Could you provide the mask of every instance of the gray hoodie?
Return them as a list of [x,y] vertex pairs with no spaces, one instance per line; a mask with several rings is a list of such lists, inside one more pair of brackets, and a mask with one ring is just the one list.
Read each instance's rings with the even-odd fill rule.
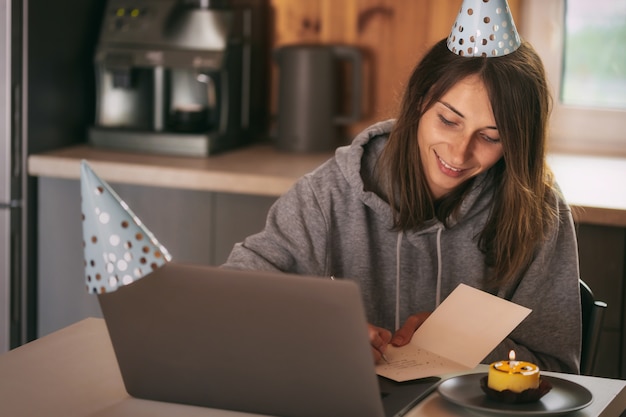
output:
[[[401,326],[409,315],[424,311],[431,311],[462,282],[479,289],[486,289],[483,280],[487,272],[483,253],[478,249],[476,238],[487,221],[494,189],[485,172],[479,175],[462,205],[458,217],[446,227],[435,219],[418,231],[397,232],[392,230],[392,213],[389,205],[375,193],[373,169],[393,124],[391,120],[375,124],[357,136],[351,145],[338,148],[333,158],[302,178],[271,207],[264,230],[235,245],[224,267],[267,270],[356,280],[360,285],[369,323],[392,330]],[[581,344],[581,317],[578,280],[579,276],[576,235],[570,210],[566,203],[559,198],[560,221],[537,252],[532,264],[520,282],[499,289],[496,295],[532,309],[532,313],[494,350],[482,361],[486,363],[507,358],[510,350],[515,349],[518,359],[537,363],[542,369],[578,373]]]

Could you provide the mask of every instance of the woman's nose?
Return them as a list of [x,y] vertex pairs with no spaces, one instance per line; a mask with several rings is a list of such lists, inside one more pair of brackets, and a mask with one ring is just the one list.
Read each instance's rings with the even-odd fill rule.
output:
[[452,160],[450,162],[456,165],[461,165],[470,158],[471,150],[472,149],[473,135],[468,134],[458,138],[451,146],[451,156]]

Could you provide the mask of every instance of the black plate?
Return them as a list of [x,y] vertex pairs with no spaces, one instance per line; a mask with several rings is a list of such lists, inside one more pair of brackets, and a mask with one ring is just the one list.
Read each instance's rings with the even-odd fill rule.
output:
[[541,377],[550,382],[554,388],[537,402],[525,404],[510,404],[497,402],[488,398],[481,388],[480,379],[484,377],[487,373],[475,373],[451,378],[441,383],[438,388],[439,394],[449,401],[463,407],[485,413],[499,415],[532,416],[553,416],[570,413],[588,406],[592,402],[593,397],[590,391],[580,385],[565,379],[542,375]]

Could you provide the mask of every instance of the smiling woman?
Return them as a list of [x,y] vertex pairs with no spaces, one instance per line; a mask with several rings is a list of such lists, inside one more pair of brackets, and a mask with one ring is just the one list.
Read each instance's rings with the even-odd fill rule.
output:
[[426,53],[410,75],[397,118],[377,123],[358,134],[349,146],[338,148],[333,158],[302,178],[271,207],[264,230],[235,245],[224,267],[260,269],[358,280],[370,326],[370,342],[374,359],[380,360],[389,343],[399,347],[409,343],[413,334],[435,308],[461,283],[481,289],[532,309],[533,313],[483,360],[488,363],[506,356],[511,349],[547,370],[578,371],[580,336],[580,311],[576,236],[570,209],[561,196],[545,161],[550,98],[542,62],[531,45],[520,40],[505,0],[465,0],[449,37],[440,40]]
[[[485,172],[497,191],[493,202],[492,213],[479,236],[479,245],[484,252],[487,264],[492,268],[488,281],[504,283],[515,279],[524,269],[533,255],[533,246],[544,238],[543,232],[555,219],[551,174],[545,165],[545,146],[550,97],[541,61],[529,44],[523,42],[515,52],[496,58],[473,57],[460,60],[450,53],[444,40],[431,49],[414,71],[409,81],[409,91],[405,95],[397,122],[381,155],[377,171],[386,197],[395,209],[394,226],[401,230],[423,227],[433,216],[448,227],[481,174]],[[414,164],[418,158],[423,163]]]

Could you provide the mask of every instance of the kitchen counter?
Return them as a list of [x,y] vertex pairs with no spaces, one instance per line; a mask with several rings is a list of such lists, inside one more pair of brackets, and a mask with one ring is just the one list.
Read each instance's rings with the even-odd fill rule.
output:
[[276,197],[286,192],[298,178],[317,167],[333,155],[329,152],[309,154],[291,153],[277,151],[272,145],[256,144],[204,158],[168,156],[126,152],[81,145],[61,149],[46,153],[31,155],[28,161],[28,171],[30,175],[55,178],[80,179],[80,160],[87,160],[95,172],[107,182],[214,192],[222,192]]
[[[279,196],[288,190],[298,178],[316,167],[332,156],[332,152],[309,154],[290,153],[278,151],[270,144],[257,144],[205,158],[197,158],[151,155],[94,148],[87,145],[80,145],[29,156],[28,171],[30,175],[57,178],[80,179],[80,161],[84,159],[88,161],[97,174],[107,181],[117,183],[217,192],[266,196]],[[579,223],[626,227],[626,158],[617,158],[559,154],[550,154],[548,161],[567,200],[573,208],[575,218]]]

